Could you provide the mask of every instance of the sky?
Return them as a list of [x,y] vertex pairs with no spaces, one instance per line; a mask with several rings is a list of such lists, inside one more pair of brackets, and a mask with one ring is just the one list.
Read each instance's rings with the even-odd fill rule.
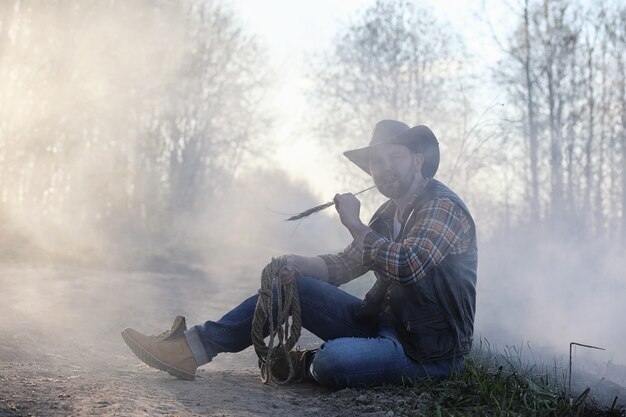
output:
[[[306,120],[308,110],[305,91],[309,87],[305,78],[307,58],[327,51],[332,47],[334,36],[354,20],[360,11],[374,4],[375,0],[345,0],[341,1],[321,0],[314,2],[279,0],[260,2],[253,0],[231,0],[230,5],[248,32],[255,35],[267,51],[269,62],[275,74],[271,109],[277,117],[274,131],[276,142],[281,144],[274,155],[274,163],[285,170],[294,178],[308,183],[320,199],[327,199],[337,192],[332,170],[318,170],[319,166],[324,164],[324,153],[309,134],[301,129],[302,120]],[[496,31],[507,26],[507,11],[505,3],[498,1],[420,0],[419,4],[428,7],[439,20],[449,22],[464,38],[468,51],[477,57],[478,63],[485,71],[499,59],[500,52],[492,39],[487,17]],[[405,121],[411,126],[421,121]],[[363,138],[364,147],[370,138]]]

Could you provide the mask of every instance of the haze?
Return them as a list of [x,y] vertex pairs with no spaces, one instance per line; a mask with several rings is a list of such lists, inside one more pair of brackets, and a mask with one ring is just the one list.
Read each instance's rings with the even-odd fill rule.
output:
[[[86,299],[98,299],[91,291],[107,294],[98,322],[106,322],[106,337],[131,324],[154,330],[178,309],[196,322],[212,318],[258,288],[262,267],[274,256],[289,252],[309,255],[338,251],[350,242],[332,208],[295,224],[284,222],[285,217],[330,200],[336,192],[357,191],[370,185],[370,179],[341,156],[341,151],[366,145],[375,121],[388,117],[432,127],[441,142],[442,160],[438,178],[452,186],[468,203],[478,223],[480,244],[477,333],[497,346],[527,344],[563,356],[571,341],[603,346],[607,352],[588,353],[598,362],[626,363],[626,334],[621,326],[626,296],[626,179],[625,8],[615,0],[595,5],[563,1],[529,2],[529,21],[524,21],[524,2],[473,4],[451,22],[446,19],[450,10],[428,2],[348,2],[335,9],[323,2],[308,11],[292,3],[195,1],[73,1],[36,2],[7,0],[0,4],[0,253],[4,266],[3,291],[10,300],[3,313],[3,332],[14,330],[13,323],[52,333],[54,320],[69,317],[75,325],[89,325],[90,303],[52,303],[46,295],[74,301],[77,281]],[[395,24],[407,31],[416,26],[420,54],[405,54],[410,45],[399,42],[397,68],[367,47],[390,44],[384,36]],[[133,289],[132,273],[148,273],[155,292],[122,291],[125,279]],[[381,200],[374,190],[363,195],[363,218],[369,217]],[[76,280],[41,282],[40,276],[53,276],[58,267]],[[371,283],[371,276],[348,287],[361,295]],[[372,20],[381,25],[379,31],[364,30]],[[430,25],[410,25],[413,19],[425,19]],[[164,278],[174,275],[179,288]]]

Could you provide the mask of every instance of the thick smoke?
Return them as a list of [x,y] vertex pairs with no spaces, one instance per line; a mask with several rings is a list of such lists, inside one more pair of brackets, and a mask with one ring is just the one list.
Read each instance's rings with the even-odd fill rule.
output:
[[[258,289],[260,272],[271,257],[287,253],[310,255],[339,251],[351,239],[330,208],[299,223],[286,223],[285,217],[321,203],[303,184],[291,182],[284,171],[248,170],[237,176],[221,161],[214,161],[217,169],[201,171],[212,181],[199,184],[184,170],[173,173],[186,157],[190,138],[211,133],[210,124],[188,136],[179,133],[203,122],[176,115],[169,102],[184,103],[189,93],[189,105],[210,102],[213,108],[202,108],[201,117],[216,115],[215,126],[242,123],[241,129],[222,130],[221,141],[211,142],[203,157],[220,156],[240,167],[251,155],[231,150],[239,135],[267,138],[267,132],[248,128],[246,114],[226,118],[246,96],[238,96],[235,104],[226,100],[246,85],[238,85],[214,103],[208,99],[222,90],[196,89],[192,79],[206,62],[193,60],[200,52],[190,37],[189,11],[166,2],[148,7],[152,2],[69,2],[6,3],[1,19],[0,101],[0,159],[1,168],[0,243],[4,259],[0,334],[11,334],[17,342],[30,346],[43,343],[65,352],[86,342],[104,356],[126,352],[119,340],[119,330],[130,325],[156,333],[177,314],[185,314],[193,324],[218,316]],[[626,334],[621,326],[626,296],[624,251],[590,239],[559,239],[534,231],[516,231],[504,236],[483,232],[481,221],[488,222],[489,204],[476,208],[480,249],[476,333],[498,346],[528,344],[540,351],[547,348],[546,363],[551,355],[564,356],[571,341],[605,347],[607,352],[581,352],[599,363],[625,364]],[[193,184],[193,204],[176,214],[178,191]],[[458,190],[473,204],[483,204],[473,188]],[[361,295],[371,282],[371,276],[349,288]],[[621,382],[620,376],[600,367],[595,372]],[[218,113],[220,103],[226,103],[227,113]],[[219,45],[203,44],[205,48],[219,49]],[[443,154],[442,165],[450,163]],[[216,74],[227,70],[228,62]]]

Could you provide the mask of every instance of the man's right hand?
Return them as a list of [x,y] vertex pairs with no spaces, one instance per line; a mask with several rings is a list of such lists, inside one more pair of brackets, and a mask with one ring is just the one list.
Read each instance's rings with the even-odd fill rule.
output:
[[285,263],[279,272],[278,277],[279,281],[283,284],[288,284],[294,281],[297,277],[302,275],[295,265],[295,259],[294,255],[289,254],[281,256],[281,260]]
[[321,258],[316,256],[312,257],[307,257],[291,254],[281,255],[281,259],[285,262],[284,270],[279,272],[279,279],[283,282],[289,282],[299,276],[309,276],[317,278],[323,281],[328,281],[328,269],[325,262]]

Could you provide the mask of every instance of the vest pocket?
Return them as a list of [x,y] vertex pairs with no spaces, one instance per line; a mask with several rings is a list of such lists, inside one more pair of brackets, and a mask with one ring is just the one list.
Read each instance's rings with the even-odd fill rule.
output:
[[454,348],[454,340],[451,329],[445,318],[437,314],[437,317],[423,318],[407,320],[405,324],[405,328],[413,342],[416,349],[421,355],[438,355],[445,354]]

